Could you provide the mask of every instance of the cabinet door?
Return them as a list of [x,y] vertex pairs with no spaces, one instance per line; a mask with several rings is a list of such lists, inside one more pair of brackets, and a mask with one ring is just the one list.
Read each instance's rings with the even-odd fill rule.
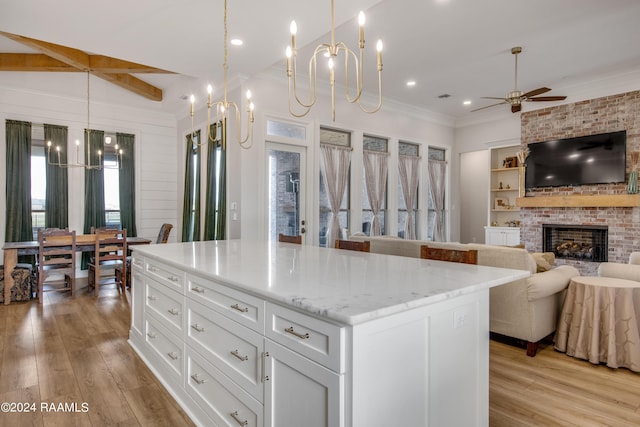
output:
[[301,426],[310,427],[337,427],[344,426],[343,391],[343,377],[298,354],[267,339],[265,343],[265,427]]
[[508,230],[505,234],[506,245],[510,246],[514,246],[520,244],[520,230],[519,228],[515,228],[511,230]]
[[131,266],[132,270],[131,296],[132,318],[131,333],[135,333],[140,337],[142,337],[144,329],[144,317],[143,319],[145,301],[144,294],[145,286],[142,268],[137,265],[142,261],[136,258],[132,258]]

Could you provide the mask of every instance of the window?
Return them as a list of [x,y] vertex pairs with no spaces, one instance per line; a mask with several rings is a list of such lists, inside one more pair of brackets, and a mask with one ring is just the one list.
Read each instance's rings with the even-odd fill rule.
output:
[[[409,238],[412,236],[407,236],[405,230],[409,213],[412,212],[413,227],[412,228],[414,237],[418,239],[418,232],[419,228],[418,223],[418,195],[420,190],[419,183],[419,145],[400,141],[399,148],[400,162],[405,162],[409,165],[416,165],[415,171],[409,167],[406,168],[407,174],[412,175],[415,180],[416,186],[416,190],[412,202],[412,206],[407,207],[402,186],[402,175],[400,174],[398,181],[398,236],[402,238]],[[407,176],[407,186],[412,181],[411,176]]]
[[[428,202],[427,233],[427,240],[434,240],[433,232],[434,230],[434,225],[436,218],[436,213],[435,204],[432,198],[432,191],[429,192]],[[428,152],[428,156],[429,160],[445,161],[445,150],[437,148],[429,147]],[[446,229],[446,217],[444,209],[440,216],[443,230]],[[443,192],[440,196],[442,197],[441,202],[443,207],[446,199],[446,186],[442,185]]]
[[[367,187],[366,170],[366,166],[363,166],[362,177],[362,232],[367,235],[371,235],[371,227],[373,216],[373,212]],[[388,141],[387,139],[364,135],[363,140],[363,150],[366,151],[381,153],[388,153]],[[386,176],[385,178],[384,193],[377,216],[380,223],[381,235],[386,234],[385,230],[386,220],[387,193],[386,188]],[[377,171],[372,171],[373,174],[377,176]],[[374,198],[380,194],[374,194]]]
[[119,164],[116,153],[115,151],[108,151],[105,145],[104,166],[103,172],[104,180],[105,212],[105,225],[108,227],[116,227],[120,228],[121,224],[119,189]]
[[[320,174],[319,195],[319,242],[320,246],[327,246],[331,247],[333,243],[327,242],[327,234],[329,223],[331,216],[331,208],[329,202],[329,196],[323,175],[321,170]],[[350,133],[326,128],[320,128],[320,143],[344,147],[351,147]],[[347,179],[344,193],[341,202],[338,217],[341,231],[349,228],[349,220],[350,180]],[[342,232],[340,237],[346,237]],[[350,167],[348,175],[350,176]]]
[[34,240],[37,239],[37,230],[45,227],[46,190],[46,162],[44,144],[43,139],[35,139],[32,135],[31,160],[31,205],[32,231]]

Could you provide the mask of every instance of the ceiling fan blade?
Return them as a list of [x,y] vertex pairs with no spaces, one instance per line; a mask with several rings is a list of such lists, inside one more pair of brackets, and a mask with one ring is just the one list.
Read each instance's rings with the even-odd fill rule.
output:
[[522,97],[527,98],[529,98],[535,96],[551,91],[551,89],[546,87],[542,87],[528,92],[523,94]]
[[479,97],[482,99],[491,99],[502,100],[506,102],[508,101],[503,97]]
[[[475,109],[469,111],[472,112],[473,112],[481,110],[492,107],[499,105],[505,104],[507,103],[506,101],[504,102],[498,103],[490,105],[483,107],[482,107]],[[499,99],[501,99],[500,97]]]
[[539,101],[537,102],[544,101],[542,102],[551,101],[558,101],[565,100],[567,96],[544,96],[546,97],[542,97],[528,98],[527,101]]
[[511,111],[512,113],[516,113],[522,110],[520,109],[522,108],[520,104],[517,105],[512,105],[511,107]]

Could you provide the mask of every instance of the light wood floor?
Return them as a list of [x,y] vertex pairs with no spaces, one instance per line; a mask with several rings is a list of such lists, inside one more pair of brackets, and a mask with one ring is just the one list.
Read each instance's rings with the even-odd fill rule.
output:
[[617,370],[571,357],[554,350],[552,342],[541,345],[536,356],[532,358],[527,356],[524,349],[492,340],[490,346],[490,427],[530,427],[551,426],[555,427],[570,426],[583,427],[608,426],[615,427],[640,426],[640,375],[623,368]]
[[[127,342],[130,319],[130,302],[110,286],[102,288],[97,299],[81,289],[73,299],[69,293],[45,293],[45,302],[41,306],[36,301],[0,306],[0,402],[36,404],[36,412],[10,413],[0,412],[0,426],[192,426],[193,424],[135,353]],[[75,404],[78,412],[41,412],[42,405]],[[83,403],[88,404],[88,410],[83,413]]]
[[[33,302],[0,306],[0,402],[36,404],[36,411],[27,413],[0,413],[0,426],[193,426],[190,421],[129,346],[127,341],[130,318],[129,301],[121,296],[112,288],[102,288],[97,300],[82,290],[73,298],[63,293],[46,293],[43,306]],[[541,345],[536,358],[527,357],[523,348],[492,340],[490,346],[490,427],[551,426],[640,426],[640,375],[624,369],[615,370],[570,357],[555,351],[550,343]],[[40,404],[75,403],[80,411],[84,402],[89,405],[87,412],[43,412]]]

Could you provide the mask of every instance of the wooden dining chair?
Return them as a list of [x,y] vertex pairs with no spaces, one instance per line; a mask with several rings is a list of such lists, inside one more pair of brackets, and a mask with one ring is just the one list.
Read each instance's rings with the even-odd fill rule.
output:
[[168,240],[168,238],[173,227],[173,225],[169,223],[163,223],[161,227],[159,233],[157,237],[156,244],[166,244]]
[[287,243],[302,244],[302,236],[300,235],[294,236],[290,235],[286,235],[281,233],[278,236],[278,241],[281,242]]
[[370,241],[359,241],[339,240],[335,240],[335,249],[342,249],[355,251],[366,252],[370,252]]
[[[76,232],[72,231],[56,229],[48,229],[38,231],[38,267],[37,272],[38,292],[38,303],[43,304],[43,294],[45,291],[45,281],[48,286],[47,291],[71,291],[72,297],[75,293],[76,249]],[[47,281],[47,279],[55,275],[63,275],[62,281],[58,280],[51,280]],[[57,284],[63,283],[62,287],[49,288],[49,285]]]
[[[120,291],[124,293],[126,289],[127,273],[126,259],[127,255],[127,242],[126,229],[120,230],[112,230],[114,229],[102,230],[97,229],[95,235],[95,247],[93,261],[89,265],[88,282],[90,290],[93,290],[94,296],[98,295],[100,285],[115,283]],[[116,268],[122,268],[122,273],[116,277]],[[112,276],[114,280],[108,280]],[[106,277],[107,281],[102,280]]]
[[420,257],[424,259],[429,259],[443,261],[471,264],[477,264],[477,250],[464,250],[446,249],[431,247],[423,244],[420,248]]

